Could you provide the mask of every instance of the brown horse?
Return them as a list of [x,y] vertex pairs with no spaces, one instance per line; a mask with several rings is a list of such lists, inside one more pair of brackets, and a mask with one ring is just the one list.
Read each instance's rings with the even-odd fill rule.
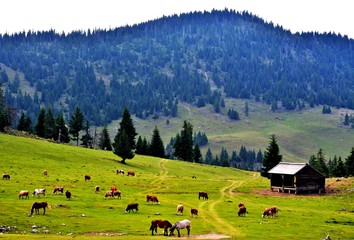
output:
[[169,221],[165,220],[153,220],[152,219],[151,224],[150,230],[152,231],[152,235],[154,235],[154,229],[156,234],[157,234],[157,228],[160,227],[158,228],[163,228],[164,230],[164,236],[167,236],[168,234],[168,229],[172,227],[172,225]]
[[33,203],[31,210],[31,217],[35,209],[36,214],[39,215],[39,209],[41,208],[45,209],[44,210],[43,216],[44,215],[47,207],[49,208],[48,203],[46,202],[37,202]]

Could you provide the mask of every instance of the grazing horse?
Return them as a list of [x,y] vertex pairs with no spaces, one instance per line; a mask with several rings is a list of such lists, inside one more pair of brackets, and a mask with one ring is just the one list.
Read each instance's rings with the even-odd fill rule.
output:
[[116,195],[118,199],[121,199],[121,192],[119,190],[115,191],[110,190],[112,191],[107,191],[104,197],[106,199],[108,197],[112,197],[113,199]]
[[21,190],[18,195],[19,200],[21,197],[23,200],[23,196],[24,197],[28,199],[29,199],[29,190]]
[[238,216],[245,216],[246,213],[248,213],[245,206],[244,205],[240,207],[239,206]]
[[64,187],[55,187],[53,193],[54,194],[55,192],[55,195],[58,191],[59,192],[63,193],[64,189]]
[[266,217],[270,216],[273,217],[277,215],[278,211],[280,211],[279,208],[275,207],[277,206],[273,206],[269,208],[267,208],[265,209],[262,215],[262,219],[264,216],[268,216]]
[[208,196],[207,192],[198,192],[198,196],[199,195],[198,197],[199,201],[202,196],[203,200],[206,199],[208,200]]
[[40,195],[41,193],[45,198],[46,196],[46,190],[44,189],[35,189],[33,193],[33,196],[37,196],[36,197]]
[[171,236],[175,234],[173,233],[175,229],[176,229],[178,233],[178,237],[182,236],[180,234],[180,229],[182,229],[186,228],[187,229],[188,237],[190,234],[191,223],[190,221],[186,219],[187,220],[178,221],[175,223],[173,225],[170,229],[170,233],[169,235]]
[[31,214],[30,215],[32,216],[35,209],[36,214],[39,215],[39,209],[42,208],[44,209],[43,215],[44,215],[47,207],[49,208],[48,203],[46,202],[37,202],[33,203],[31,210]]
[[172,225],[169,221],[165,220],[153,220],[152,219],[151,224],[150,230],[152,231],[152,235],[154,235],[154,229],[156,234],[157,234],[157,228],[160,227],[158,228],[163,228],[164,230],[164,236],[167,236],[168,234],[168,229],[172,227]]
[[190,212],[191,216],[191,217],[196,216],[198,216],[198,210],[194,208],[192,208]]
[[177,206],[177,214],[181,213],[179,214],[183,215],[184,206],[181,204]]
[[100,189],[101,188],[97,185],[96,187],[95,185],[95,193],[98,193]]
[[125,212],[127,212],[125,213],[129,212],[129,214],[131,209],[134,213],[133,209],[134,210],[135,209],[137,213],[138,209],[138,203],[130,203],[132,204],[128,204]]
[[135,172],[131,171],[128,171],[127,176],[131,176],[129,175],[134,176],[135,176]]
[[67,190],[65,194],[68,201],[69,200],[71,199],[71,192]]
[[116,170],[116,174],[123,174],[124,176],[124,170]]
[[84,176],[85,180],[86,181],[91,180],[91,176],[87,175]]
[[10,175],[5,173],[2,175],[2,179],[5,180],[10,180]]
[[148,195],[146,196],[147,202],[151,202],[155,203],[160,204],[160,203],[157,198],[157,197],[152,195]]

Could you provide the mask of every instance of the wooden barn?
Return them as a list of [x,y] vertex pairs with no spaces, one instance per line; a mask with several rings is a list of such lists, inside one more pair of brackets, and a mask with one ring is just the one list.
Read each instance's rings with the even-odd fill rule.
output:
[[284,192],[291,193],[308,193],[312,192],[325,193],[325,178],[322,174],[306,163],[298,163],[280,162],[280,163],[268,171],[270,178],[270,187],[272,191]]

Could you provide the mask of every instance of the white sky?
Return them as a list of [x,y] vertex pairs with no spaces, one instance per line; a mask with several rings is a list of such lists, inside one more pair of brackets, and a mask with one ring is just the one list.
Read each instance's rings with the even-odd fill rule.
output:
[[238,11],[246,10],[266,20],[282,26],[294,33],[303,31],[330,32],[340,33],[354,39],[354,1],[350,0],[139,0],[26,0],[1,0],[0,5],[1,9],[0,18],[0,34],[32,30],[37,31],[54,29],[58,32],[70,32],[74,30],[83,30],[99,28],[106,29],[143,22],[166,16],[194,11],[199,11],[228,8]]

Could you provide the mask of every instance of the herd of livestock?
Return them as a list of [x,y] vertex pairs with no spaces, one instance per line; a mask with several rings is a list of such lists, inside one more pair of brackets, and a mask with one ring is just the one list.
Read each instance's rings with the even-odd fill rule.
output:
[[[178,237],[180,237],[180,229],[187,229],[187,235],[190,235],[191,222],[186,219],[181,221],[178,221],[173,224],[166,220],[152,220],[150,230],[152,231],[152,235],[154,235],[154,230],[157,234],[157,228],[163,228],[164,236],[170,235],[174,235],[174,230],[178,231]],[[38,215],[39,213],[39,209],[43,208],[43,214],[45,214],[46,210],[49,206],[47,202],[35,202],[32,204],[30,216],[32,216],[34,212]],[[105,192],[104,197],[105,199],[109,197],[121,199],[121,192],[116,186],[112,186],[110,190]],[[262,217],[274,217],[278,214],[279,208],[275,206],[264,209]],[[238,205],[239,208],[238,213],[238,217],[244,216],[248,213],[245,205],[242,201]],[[131,203],[127,205],[125,212],[130,214],[130,211],[134,212],[138,212],[138,203]],[[30,190],[21,190],[18,194],[18,199],[29,199],[30,194]],[[46,196],[46,189],[42,188],[33,190],[32,197],[37,197],[40,195]],[[151,203],[161,204],[156,196],[152,195],[146,195],[146,203],[152,202]],[[209,200],[208,193],[200,191],[198,194],[198,199]],[[178,204],[175,212],[179,215],[183,215],[184,207],[182,204]],[[58,186],[53,189],[53,194],[64,193],[64,187]],[[198,217],[198,210],[195,208],[191,208],[190,213],[190,217]],[[5,180],[10,180],[11,178],[9,174],[4,173],[2,177],[4,181]],[[67,201],[71,199],[71,193],[68,189],[65,193]],[[99,194],[100,190],[100,186],[95,186],[94,192]],[[135,173],[132,171],[128,171],[126,176],[135,176]],[[86,175],[84,177],[85,181],[90,181],[92,176]],[[116,173],[124,175],[124,170],[117,170]],[[47,176],[48,174],[47,170],[44,170],[42,175]]]

